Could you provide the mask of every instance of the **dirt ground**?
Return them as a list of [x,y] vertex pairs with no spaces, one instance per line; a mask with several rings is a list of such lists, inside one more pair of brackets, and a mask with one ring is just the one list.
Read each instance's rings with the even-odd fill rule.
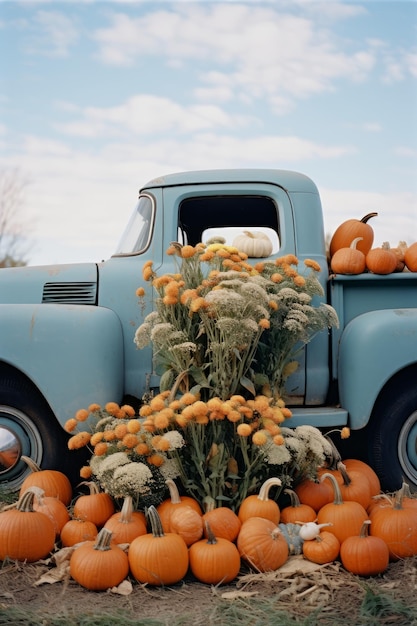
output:
[[[141,585],[132,579],[126,580],[120,588],[101,592],[87,591],[70,578],[68,572],[53,562],[26,564],[14,562],[0,564],[0,624],[22,624],[30,622],[13,621],[12,617],[17,607],[39,616],[39,620],[30,623],[48,624],[48,616],[67,615],[70,622],[75,616],[98,616],[120,612],[137,620],[153,618],[158,625],[186,624],[206,626],[229,622],[214,621],[214,613],[220,609],[226,612],[231,605],[246,608],[247,615],[253,614],[253,624],[266,624],[261,618],[255,619],[258,603],[266,598],[274,611],[293,616],[294,624],[381,625],[417,626],[417,556],[391,564],[385,574],[370,578],[360,578],[347,573],[338,562],[323,567],[307,563],[301,556],[293,556],[280,570],[266,574],[243,572],[232,585],[215,587],[199,583],[189,577],[179,584],[166,588],[153,588]],[[307,621],[315,612],[321,616],[314,621]]]

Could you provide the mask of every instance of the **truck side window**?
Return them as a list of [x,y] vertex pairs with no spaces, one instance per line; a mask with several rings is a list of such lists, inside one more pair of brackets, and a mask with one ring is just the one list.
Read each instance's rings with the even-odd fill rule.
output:
[[151,235],[154,218],[154,203],[151,197],[143,194],[139,199],[135,209],[122,236],[116,251],[115,255],[129,254],[143,252],[147,247],[149,243]]
[[215,236],[222,236],[228,245],[232,244],[234,237],[240,234],[245,230],[255,230],[263,232],[268,235],[273,244],[273,254],[279,250],[279,239],[280,233],[277,206],[270,197],[253,195],[243,196],[224,195],[226,196],[211,196],[187,198],[179,206],[179,230],[183,232],[183,237],[189,244],[194,245],[201,241],[205,241]]

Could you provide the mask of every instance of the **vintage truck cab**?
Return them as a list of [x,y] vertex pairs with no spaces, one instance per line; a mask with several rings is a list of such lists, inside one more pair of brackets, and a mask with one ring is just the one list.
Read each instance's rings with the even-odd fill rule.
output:
[[138,351],[134,343],[134,332],[152,308],[152,300],[140,304],[135,291],[143,284],[142,269],[146,261],[152,261],[155,270],[166,272],[174,271],[172,258],[164,254],[172,241],[194,244],[220,234],[231,244],[235,235],[249,229],[265,231],[273,243],[271,258],[290,253],[300,260],[313,259],[321,266],[320,278],[325,294],[323,299],[334,307],[339,317],[340,328],[321,333],[308,343],[299,357],[299,369],[287,381],[287,403],[294,413],[287,426],[309,424],[328,430],[349,425],[364,454],[379,474],[384,489],[396,489],[403,479],[417,487],[417,274],[408,272],[386,276],[367,274],[353,277],[329,275],[326,252],[322,209],[318,190],[312,180],[300,173],[280,170],[247,170],[188,171],[154,179],[140,189],[137,205],[112,258],[99,263],[1,269],[0,276],[0,486],[16,490],[28,470],[20,456],[30,456],[39,466],[65,470],[76,481],[80,462],[75,452],[68,454],[63,424],[78,410],[94,402],[102,405],[109,401],[139,401],[145,393],[158,388],[158,376],[154,373],[151,348]]

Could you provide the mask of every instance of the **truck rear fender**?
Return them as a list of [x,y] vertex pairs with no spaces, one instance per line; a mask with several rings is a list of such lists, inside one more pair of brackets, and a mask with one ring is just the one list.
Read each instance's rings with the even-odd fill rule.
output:
[[355,318],[346,326],[341,339],[338,363],[339,394],[341,406],[349,412],[349,426],[354,430],[364,427],[368,422],[377,397],[384,386],[394,375],[410,365],[417,363],[417,309],[392,309],[369,312]]
[[86,408],[93,402],[101,405],[112,400],[118,402],[123,396],[123,340],[120,320],[114,312],[106,308],[77,305],[47,304],[37,305],[5,305],[0,305],[1,351],[2,362],[21,372],[32,382],[47,401],[61,425],[79,409]]

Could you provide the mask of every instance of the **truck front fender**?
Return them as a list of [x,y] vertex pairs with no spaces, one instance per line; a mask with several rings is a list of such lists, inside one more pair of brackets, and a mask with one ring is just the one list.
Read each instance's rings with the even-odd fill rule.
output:
[[91,306],[55,304],[1,304],[0,309],[0,361],[16,368],[32,381],[47,401],[61,425],[78,410],[94,402],[101,405],[111,400],[118,402],[123,396],[123,335],[119,317],[110,309]]
[[392,376],[404,368],[417,362],[417,309],[391,309],[373,311],[356,317],[346,326],[341,339],[338,366],[339,393],[341,406],[348,411],[350,427],[355,430],[366,426],[377,398],[382,388]]

